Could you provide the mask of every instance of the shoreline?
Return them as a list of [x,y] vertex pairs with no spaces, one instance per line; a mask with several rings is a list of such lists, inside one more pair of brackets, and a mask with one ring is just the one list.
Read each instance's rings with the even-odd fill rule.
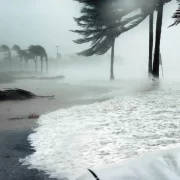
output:
[[17,180],[57,180],[50,177],[43,172],[39,171],[35,169],[28,169],[28,167],[20,164],[18,159],[24,158],[29,155],[33,153],[34,151],[27,139],[28,136],[33,132],[33,128],[38,127],[37,120],[39,119],[27,119],[13,120],[9,120],[9,118],[18,117],[31,114],[31,113],[35,113],[39,115],[50,112],[60,109],[69,108],[75,105],[80,105],[91,104],[97,102],[101,102],[109,99],[87,100],[82,99],[78,100],[66,101],[57,101],[57,99],[52,100],[44,99],[31,99],[33,100],[17,101],[8,101],[0,103],[0,147],[1,145],[0,152],[0,179]]

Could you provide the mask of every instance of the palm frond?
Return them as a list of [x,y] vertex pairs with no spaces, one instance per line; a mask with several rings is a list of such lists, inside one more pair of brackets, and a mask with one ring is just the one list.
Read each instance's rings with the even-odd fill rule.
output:
[[31,45],[30,47],[29,45],[28,52],[29,52],[35,55],[36,56],[47,56],[47,54],[44,48],[45,47],[43,47],[39,45]]
[[10,48],[6,45],[5,46],[4,44],[0,46],[0,51],[3,52],[10,52]]
[[176,0],[178,4],[178,7],[176,11],[173,15],[172,18],[175,19],[173,24],[172,24],[168,27],[171,27],[175,25],[178,25],[180,22],[180,0]]

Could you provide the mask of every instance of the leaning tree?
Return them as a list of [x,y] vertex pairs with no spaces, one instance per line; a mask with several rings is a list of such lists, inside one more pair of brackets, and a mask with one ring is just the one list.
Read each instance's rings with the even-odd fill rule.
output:
[[19,55],[21,66],[21,71],[22,69],[22,61],[24,60],[26,63],[26,68],[28,68],[28,60],[34,60],[36,72],[37,70],[37,64],[36,60],[35,55],[34,55],[26,50],[23,50],[19,47],[21,46],[15,45],[14,45],[12,49],[17,52],[18,56]]
[[12,70],[12,61],[11,52],[10,48],[6,45],[5,46],[4,44],[0,46],[0,52],[4,52],[9,61],[11,70]]
[[[155,0],[147,1],[149,0],[144,0],[144,5],[142,10],[148,12],[149,14],[149,59],[148,68],[148,72],[151,77],[152,74],[155,78],[159,78],[159,74],[160,54],[160,50],[161,34],[162,28],[163,12],[163,8],[165,4],[171,1],[172,0]],[[155,41],[154,54],[154,62],[153,59],[153,39],[154,35],[153,31],[154,13],[154,11],[157,11],[156,31]]]
[[30,53],[36,57],[36,62],[39,56],[41,60],[41,74],[43,71],[43,61],[45,58],[46,64],[46,72],[48,72],[48,59],[46,51],[47,50],[43,49],[45,48],[39,45],[31,45],[30,47],[29,45],[28,52]]
[[28,66],[28,62],[27,61],[28,61],[27,56],[27,51],[25,50],[23,50],[19,47],[21,46],[15,45],[12,47],[12,50],[16,51],[20,59],[21,70],[22,72],[23,66],[23,60],[25,60],[26,62],[26,66]]
[[[103,0],[75,0],[77,1],[84,4],[84,5],[81,11],[82,16],[78,18],[74,18],[77,23],[83,30],[79,30],[73,31],[81,35],[83,37],[75,41],[76,43],[80,44],[84,43],[91,42],[92,46],[88,49],[78,54],[83,55],[93,55],[95,54],[100,55],[106,53],[111,47],[113,50],[113,43],[107,43],[106,38],[108,34],[108,41],[112,37],[116,38],[123,33],[135,27],[143,21],[148,16],[150,16],[149,27],[150,31],[149,36],[149,57],[148,70],[150,74],[152,73],[154,77],[159,78],[159,65],[160,47],[161,33],[163,12],[163,8],[164,4],[172,0],[151,0],[153,1],[145,0],[136,0],[132,1],[132,3],[130,7],[123,6],[126,0],[112,0],[109,6],[103,9],[102,7],[107,2]],[[154,54],[154,62],[152,62],[153,56],[152,57],[153,45],[153,14],[157,9],[157,15],[156,32]],[[110,15],[116,15],[111,17],[111,22],[107,21]],[[133,12],[139,10],[139,13],[132,15]],[[110,5],[114,7],[110,9]]]
[[180,0],[176,0],[178,4],[178,8],[177,9],[173,15],[172,18],[176,19],[175,20],[173,24],[168,27],[170,27],[176,25],[178,25],[180,22]]
[[[87,43],[91,42],[91,47],[77,54],[87,56],[100,55],[104,54],[111,48],[111,71],[110,79],[114,79],[113,69],[114,57],[114,51],[115,39],[120,35],[125,32],[126,32],[135,27],[145,19],[148,15],[147,11],[143,12],[141,11],[142,6],[141,0],[138,0],[138,3],[134,3],[132,6],[128,7],[126,5],[125,0],[111,0],[113,1],[105,0],[75,0],[83,4],[81,11],[81,16],[78,18],[74,18],[77,23],[82,29],[73,31],[73,32],[77,33],[83,37],[74,41],[75,43],[80,44]],[[130,14],[134,12],[133,16]],[[137,10],[138,9],[140,10],[138,13]]]

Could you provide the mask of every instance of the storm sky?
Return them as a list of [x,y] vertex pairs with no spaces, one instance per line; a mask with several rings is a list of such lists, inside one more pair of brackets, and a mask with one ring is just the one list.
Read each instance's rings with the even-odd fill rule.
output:
[[[10,47],[15,44],[20,45],[22,49],[26,49],[29,45],[34,44],[39,44],[45,47],[47,51],[50,56],[56,56],[56,50],[55,46],[59,45],[61,54],[73,53],[81,50],[86,48],[86,45],[77,45],[72,42],[77,36],[73,33],[68,30],[72,29],[76,29],[78,28],[73,20],[74,16],[79,16],[80,5],[72,0],[0,0],[0,43],[9,45]],[[147,58],[148,48],[148,18],[142,24],[118,38],[116,42],[116,54],[122,56],[123,58],[128,60],[135,59],[134,61],[141,59]],[[173,59],[180,59],[179,46],[180,48],[180,26],[176,27],[168,28],[166,27],[174,21],[170,18],[177,7],[175,0],[174,1],[165,6],[164,13],[163,25],[162,42],[162,46],[161,51],[166,60]]]

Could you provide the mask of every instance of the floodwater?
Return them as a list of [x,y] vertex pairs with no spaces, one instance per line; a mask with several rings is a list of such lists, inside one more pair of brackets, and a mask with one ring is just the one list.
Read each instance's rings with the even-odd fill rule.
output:
[[[128,81],[121,80],[117,80],[113,82],[105,81],[79,81],[76,85],[79,87],[87,86],[88,88],[101,89],[100,93],[88,94],[82,98],[94,98],[98,99],[105,98],[111,98],[103,102],[97,102],[92,104],[76,106],[62,109],[41,116],[38,122],[39,127],[35,131],[35,133],[30,135],[29,139],[36,152],[30,156],[26,158],[23,162],[33,168],[45,171],[52,177],[60,179],[77,179],[79,176],[81,180],[92,180],[95,178],[86,170],[91,167],[98,175],[102,179],[112,180],[116,179],[121,180],[174,180],[180,178],[180,120],[180,85],[179,81],[167,81],[162,80],[159,85],[150,83],[145,80],[137,80],[133,79]],[[176,150],[170,149],[174,147],[178,148]],[[76,84],[72,80],[70,84]]]

